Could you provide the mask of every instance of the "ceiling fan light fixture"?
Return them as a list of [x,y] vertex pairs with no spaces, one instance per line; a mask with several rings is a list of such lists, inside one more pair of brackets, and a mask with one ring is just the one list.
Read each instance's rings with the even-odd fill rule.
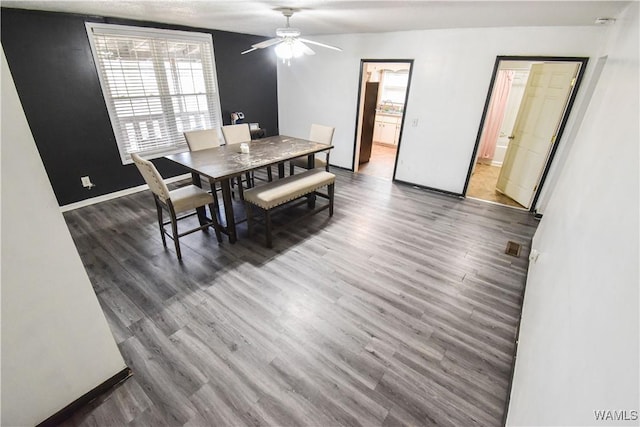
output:
[[280,28],[276,29],[276,33],[277,37],[288,38],[290,38],[299,37],[301,34],[300,30],[295,28],[288,27],[286,28]]
[[292,58],[296,58],[300,57],[304,55],[304,47],[300,41],[288,39],[277,45],[274,50],[278,58],[284,62],[288,62]]
[[315,53],[306,43],[338,51],[343,49],[306,39],[300,38],[301,32],[299,29],[290,27],[289,23],[289,19],[297,9],[283,8],[279,9],[287,19],[287,23],[285,28],[276,28],[276,38],[263,41],[252,45],[251,48],[240,53],[243,55],[259,49],[263,49],[275,45],[274,49],[277,57],[290,65],[290,60],[305,55],[315,55]]
[[284,42],[279,44],[275,47],[275,52],[278,58],[282,59],[283,61],[286,60],[291,59],[293,56],[293,50],[292,45],[286,42]]

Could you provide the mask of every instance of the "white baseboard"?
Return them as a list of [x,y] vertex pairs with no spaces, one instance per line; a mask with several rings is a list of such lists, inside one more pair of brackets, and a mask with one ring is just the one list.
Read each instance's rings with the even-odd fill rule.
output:
[[491,166],[495,166],[500,167],[502,166],[503,162],[491,161]]
[[[102,195],[70,204],[64,205],[60,207],[61,212],[65,212],[113,199],[132,194],[149,189],[148,185],[145,184],[111,193]],[[191,178],[191,174],[184,174],[175,177],[169,178],[164,181],[167,183],[171,183]]]

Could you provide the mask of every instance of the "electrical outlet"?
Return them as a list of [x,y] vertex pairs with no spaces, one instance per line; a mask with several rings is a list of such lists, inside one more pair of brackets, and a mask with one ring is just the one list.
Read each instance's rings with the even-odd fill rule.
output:
[[530,253],[529,258],[530,262],[534,263],[537,262],[538,259],[540,254],[538,250],[534,249],[532,249]]
[[95,186],[91,181],[89,176],[84,176],[80,178],[82,179],[81,180],[83,187],[87,188],[91,188]]
[[418,119],[416,118],[414,119],[413,119],[412,123],[412,127],[417,127],[418,125]]

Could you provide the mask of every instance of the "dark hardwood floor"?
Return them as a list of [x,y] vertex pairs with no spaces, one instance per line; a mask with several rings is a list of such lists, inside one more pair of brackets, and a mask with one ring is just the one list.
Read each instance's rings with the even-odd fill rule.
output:
[[[163,248],[157,228],[153,199],[147,191],[65,213],[65,217],[121,352],[134,375],[122,385],[75,414],[65,425],[212,426],[269,425],[275,426],[404,425],[501,425],[507,395],[517,323],[520,314],[530,241],[538,223],[526,212],[472,200],[462,200],[369,176],[336,169],[335,215],[330,220],[326,212],[307,218],[274,234],[274,250],[266,249],[260,229],[251,239],[246,237],[246,223],[239,225],[239,242],[218,244],[213,233],[196,233],[181,239],[184,262],[179,263],[171,246]],[[503,253],[509,239],[524,245],[519,259]]]

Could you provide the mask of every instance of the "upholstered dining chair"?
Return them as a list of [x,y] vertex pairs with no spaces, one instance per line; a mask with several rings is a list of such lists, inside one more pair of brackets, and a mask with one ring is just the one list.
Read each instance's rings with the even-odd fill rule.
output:
[[[199,230],[204,230],[210,227],[214,229],[218,242],[223,242],[215,210],[213,196],[195,185],[189,185],[170,191],[159,172],[151,161],[143,159],[134,152],[131,157],[153,194],[156,206],[160,231],[163,244],[166,248],[166,240],[165,235],[173,240],[178,260],[182,260],[179,238]],[[209,205],[211,219],[201,226],[179,233],[178,228],[178,221],[197,214],[197,211],[178,217],[177,214]],[[163,209],[169,213],[169,221],[163,221]],[[172,233],[168,232],[164,227],[171,223]]]
[[[241,124],[222,126],[222,130],[226,144],[229,145],[243,143],[251,141],[251,134],[249,125],[246,123]],[[247,186],[253,186],[253,175],[247,172],[246,176],[247,182]],[[270,165],[267,168],[268,181],[272,181],[272,171]]]
[[[310,141],[331,145],[335,129],[336,128],[312,123],[309,138]],[[296,166],[301,168],[308,169],[308,160],[307,155],[290,160],[290,175],[294,175],[294,169]],[[315,168],[324,168],[328,173],[329,169],[329,150],[326,153],[326,161],[316,156],[315,161]]]
[[[196,130],[188,131],[183,133],[184,136],[190,151],[198,151],[217,147],[223,144],[224,141],[220,138],[218,129],[206,129],[202,130]],[[214,198],[214,207],[216,208],[216,212],[219,212],[219,205],[216,192],[221,190],[220,188],[216,188],[215,184],[211,184],[211,191]]]
[[202,130],[195,130],[184,132],[184,136],[190,151],[197,151],[205,149],[217,147],[221,145],[224,142],[219,139],[218,129],[206,129]]
[[222,126],[222,130],[226,144],[230,145],[235,144],[251,141],[251,135],[249,125],[246,123],[242,124],[230,125]]

